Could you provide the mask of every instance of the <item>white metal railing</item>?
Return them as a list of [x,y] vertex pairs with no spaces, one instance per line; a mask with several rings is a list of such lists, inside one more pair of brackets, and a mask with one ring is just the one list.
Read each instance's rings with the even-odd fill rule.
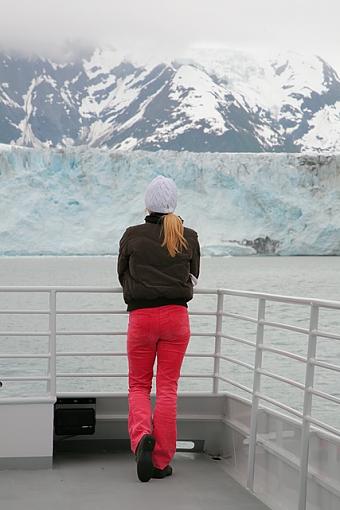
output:
[[[253,491],[256,446],[257,442],[257,422],[261,401],[270,403],[299,418],[302,427],[299,488],[299,510],[305,510],[308,467],[308,460],[310,433],[313,426],[336,435],[340,437],[340,430],[324,422],[312,417],[312,399],[314,395],[340,405],[340,399],[328,393],[314,389],[314,371],[316,366],[340,373],[340,366],[322,361],[316,358],[317,338],[321,337],[340,341],[340,334],[326,332],[318,330],[319,312],[321,308],[340,311],[340,302],[323,300],[226,289],[194,289],[195,294],[208,294],[217,296],[217,311],[191,311],[190,315],[208,315],[216,316],[216,324],[215,333],[192,332],[192,336],[206,336],[215,338],[214,353],[187,353],[186,357],[214,358],[213,374],[183,374],[182,377],[193,378],[212,378],[212,393],[219,393],[219,382],[223,381],[250,394],[252,399],[252,405],[249,444],[247,487]],[[47,354],[28,354],[12,353],[0,354],[0,359],[37,358],[48,358],[47,375],[35,376],[0,376],[0,381],[47,381],[48,396],[55,399],[57,391],[57,379],[67,377],[127,377],[127,373],[100,373],[96,372],[80,373],[74,372],[56,373],[56,359],[61,356],[126,356],[125,352],[109,352],[57,351],[57,336],[64,335],[125,335],[126,331],[58,331],[57,326],[57,316],[63,314],[128,314],[125,310],[96,309],[94,310],[56,309],[57,293],[122,293],[122,288],[78,287],[15,287],[0,287],[0,292],[46,292],[49,296],[49,306],[47,310],[0,310],[0,314],[47,314],[49,318],[49,331],[0,331],[0,336],[48,336],[49,350]],[[283,323],[270,321],[265,318],[267,302],[276,302],[297,305],[306,305],[310,306],[309,328],[303,328]],[[308,339],[308,350],[305,357],[288,351],[269,346],[264,344],[265,327],[272,327],[304,334]],[[261,390],[262,375],[288,384],[304,392],[304,403],[302,412],[266,395]],[[302,362],[306,365],[304,384],[262,368],[263,352],[270,352]],[[223,317],[231,318],[256,324],[256,338],[254,342],[222,332]],[[224,311],[224,299],[225,295],[246,298],[257,299],[257,318],[241,314]],[[220,353],[223,339],[228,339],[255,348],[254,365]],[[220,375],[220,360],[227,361],[250,370],[254,373],[252,389],[232,379]],[[41,398],[23,397],[0,398],[0,402],[41,401]]]

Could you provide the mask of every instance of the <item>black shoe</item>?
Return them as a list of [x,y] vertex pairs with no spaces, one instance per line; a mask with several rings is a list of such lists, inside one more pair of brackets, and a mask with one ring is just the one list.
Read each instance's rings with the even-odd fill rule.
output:
[[154,467],[152,473],[152,478],[156,478],[159,479],[163,478],[167,476],[171,476],[172,474],[172,467],[169,465],[162,469],[161,469]]
[[152,475],[153,469],[152,456],[152,452],[154,448],[155,444],[155,440],[153,436],[149,434],[145,434],[140,441],[136,450],[137,472],[138,477],[140,481],[145,482],[149,481]]

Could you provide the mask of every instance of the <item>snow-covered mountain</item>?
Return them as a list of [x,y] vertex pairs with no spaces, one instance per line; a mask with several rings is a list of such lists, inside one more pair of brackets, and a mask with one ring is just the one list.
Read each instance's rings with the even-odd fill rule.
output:
[[139,149],[153,151],[161,149],[198,152],[336,152],[340,150],[340,79],[335,70],[319,57],[307,57],[291,52],[283,53],[263,59],[244,52],[221,49],[194,49],[179,58],[166,62],[159,62],[130,58],[111,48],[81,50],[63,63],[44,57],[26,57],[0,53],[0,143],[39,147],[80,145],[125,150]]

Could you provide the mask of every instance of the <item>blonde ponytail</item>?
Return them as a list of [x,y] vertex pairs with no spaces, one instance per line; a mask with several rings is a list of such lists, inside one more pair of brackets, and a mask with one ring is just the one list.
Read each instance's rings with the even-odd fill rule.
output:
[[175,257],[177,253],[181,252],[183,247],[186,249],[188,248],[188,243],[184,236],[184,229],[182,221],[175,213],[164,214],[162,224],[162,228],[161,232],[164,231],[164,240],[161,246],[166,246],[171,257]]

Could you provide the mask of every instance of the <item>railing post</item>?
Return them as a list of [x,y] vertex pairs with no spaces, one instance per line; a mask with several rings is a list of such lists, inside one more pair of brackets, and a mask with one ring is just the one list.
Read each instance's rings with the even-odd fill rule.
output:
[[306,510],[308,466],[309,448],[310,428],[310,424],[306,417],[310,416],[312,411],[312,394],[309,390],[313,388],[314,380],[314,364],[310,362],[315,358],[316,354],[317,335],[313,332],[318,329],[319,308],[316,304],[311,304],[310,313],[310,319],[308,341],[308,348],[306,368],[304,397],[303,416],[301,443],[300,465],[299,486],[299,501],[298,510]]
[[257,422],[259,403],[259,398],[256,393],[260,391],[261,379],[261,375],[258,370],[262,368],[262,349],[259,347],[263,344],[264,334],[264,328],[263,321],[265,318],[265,310],[266,302],[264,298],[260,298],[258,302],[258,316],[257,321],[256,344],[253,384],[253,391],[251,415],[250,432],[249,444],[248,463],[247,488],[253,492],[255,463],[257,429]]
[[51,397],[56,397],[56,289],[51,289],[49,293],[49,354],[50,356],[48,360],[48,375],[50,378],[47,384],[47,391]]
[[219,385],[219,380],[220,358],[218,357],[221,353],[221,336],[222,332],[223,310],[224,292],[217,288],[217,303],[216,326],[215,341],[214,366],[213,389],[213,393],[218,393]]

